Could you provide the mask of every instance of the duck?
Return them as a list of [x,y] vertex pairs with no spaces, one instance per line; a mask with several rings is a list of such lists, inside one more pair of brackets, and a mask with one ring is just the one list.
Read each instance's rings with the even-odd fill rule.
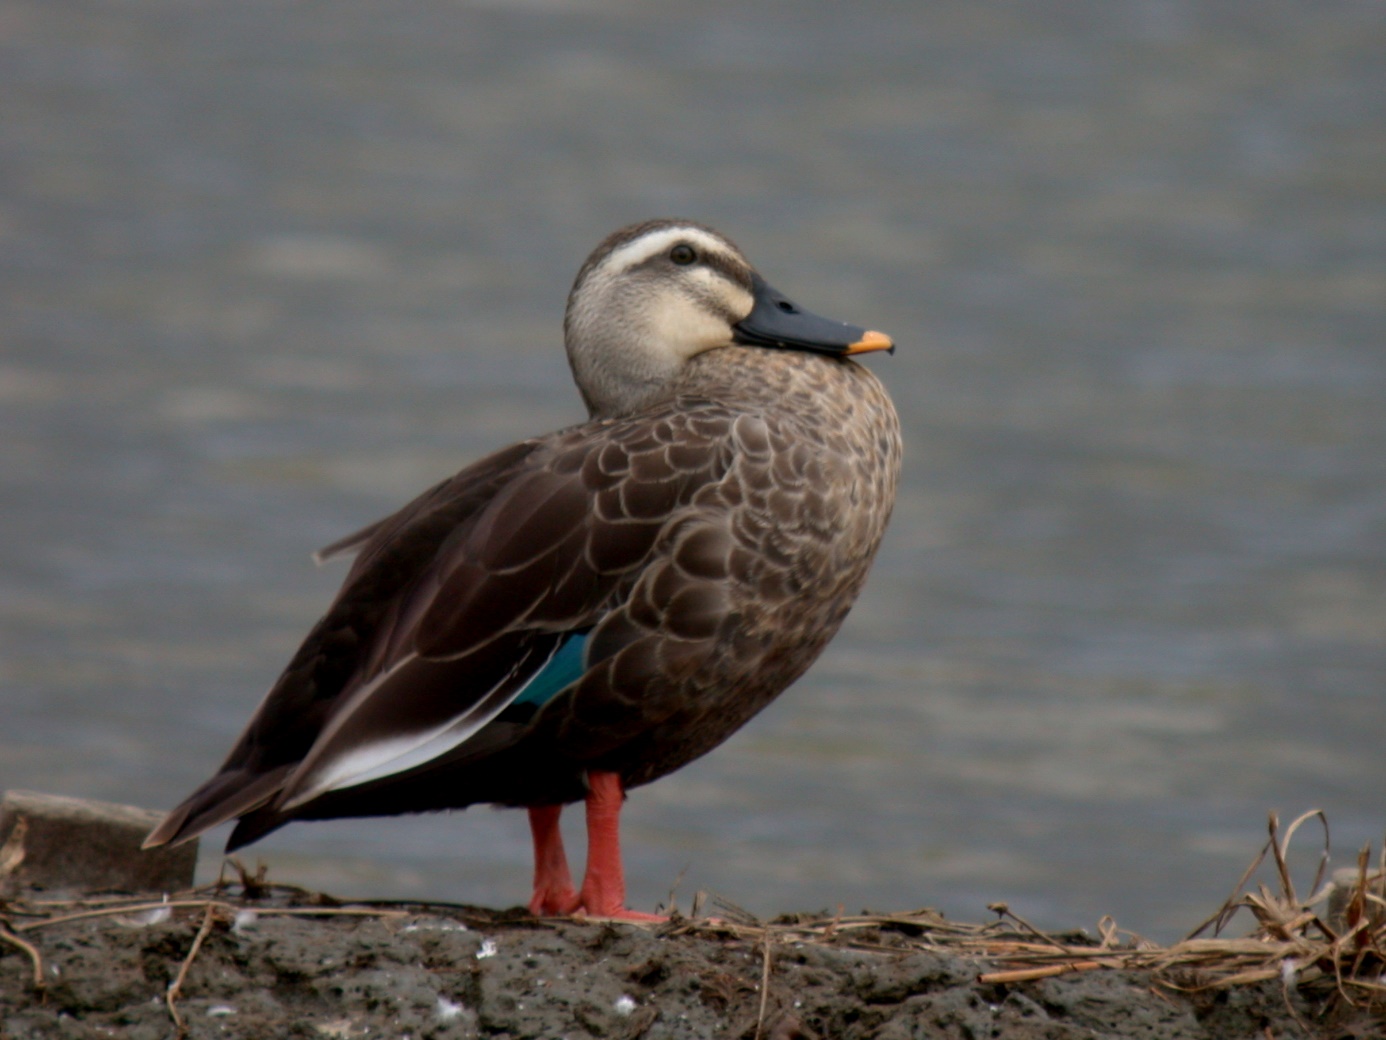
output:
[[[319,551],[317,559],[352,558],[341,589],[267,693],[217,772],[166,815],[145,840],[145,848],[184,843],[225,822],[236,821],[225,848],[232,852],[291,822],[453,810],[484,803],[527,810],[534,852],[532,914],[634,920],[661,919],[627,907],[618,823],[627,792],[671,773],[721,744],[802,675],[834,636],[862,588],[893,508],[903,452],[898,416],[881,381],[855,358],[895,348],[890,336],[807,312],[764,280],[729,238],[696,221],[659,218],[609,234],[580,266],[564,315],[564,347],[589,419],[501,449],[436,485],[391,515]],[[564,806],[584,802],[589,846],[582,885],[574,884],[558,823]]]

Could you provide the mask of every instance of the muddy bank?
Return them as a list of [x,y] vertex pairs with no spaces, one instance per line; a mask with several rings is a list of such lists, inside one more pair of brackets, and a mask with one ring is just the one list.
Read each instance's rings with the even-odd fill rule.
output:
[[[439,906],[342,907],[302,898],[244,899],[220,895],[158,910],[133,906],[9,904],[0,956],[0,1034],[7,1040],[103,1037],[155,1040],[182,1035],[195,1038],[365,1037],[770,1038],[992,1038],[996,1040],[1082,1040],[1109,1036],[1164,1040],[1232,1040],[1377,1036],[1382,1023],[1333,999],[1330,986],[1284,989],[1273,981],[1186,994],[1172,987],[1180,977],[1105,967],[1016,982],[1015,952],[1037,937],[998,926],[953,926],[929,914],[819,922],[810,928],[676,924],[654,929],[596,922],[537,921],[522,913]],[[996,956],[964,952],[985,946]]]

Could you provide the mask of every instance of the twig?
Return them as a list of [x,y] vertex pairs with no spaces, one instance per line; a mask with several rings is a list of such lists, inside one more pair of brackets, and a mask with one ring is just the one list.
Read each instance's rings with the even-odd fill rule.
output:
[[[1284,854],[1299,827],[1308,820],[1315,818],[1319,819],[1323,832],[1323,841],[1318,868],[1310,888],[1311,893],[1317,894],[1325,876],[1330,857],[1330,835],[1327,817],[1323,810],[1317,809],[1305,812],[1291,823],[1277,849],[1277,866],[1282,875],[1284,895],[1292,902],[1297,902],[1294,886],[1290,883]],[[1317,895],[1312,895],[1305,901],[1306,905],[1313,903]]]
[[986,973],[978,976],[978,981],[987,984],[1006,984],[1030,981],[1107,967],[1109,965],[1099,961],[1070,961],[1064,963],[1045,967]]
[[843,904],[839,904],[835,915],[828,923],[822,932],[822,938],[826,941],[830,941],[836,932],[842,921],[844,910]]
[[1068,953],[1068,947],[1052,937],[1047,935],[1013,912],[1007,904],[1001,903],[990,904],[988,908],[999,915],[1009,918],[1018,924],[1023,931],[1028,933],[1040,941],[1064,953]]
[[42,993],[46,986],[41,955],[36,947],[15,934],[4,924],[0,924],[0,939],[21,949],[30,959],[33,970],[33,985],[35,990]]
[[763,951],[763,965],[761,985],[761,993],[756,1025],[754,1036],[754,1040],[760,1040],[766,1020],[770,987],[771,965],[771,947],[772,941],[771,932],[768,927],[764,933],[762,945]]
[[[213,907],[233,913],[242,908],[226,902],[199,899],[139,903],[78,912],[73,914],[33,921],[17,926],[15,930],[26,932],[51,925],[98,917],[120,915],[167,908],[172,909]],[[350,916],[401,917],[409,915],[409,911],[358,907],[268,907],[254,906],[255,913],[263,915],[311,916]]]
[[170,984],[166,992],[165,1002],[176,1029],[176,1037],[180,1040],[187,1035],[187,1027],[176,1007],[176,1001],[191,966],[215,921],[217,904],[208,902],[202,923],[193,941],[192,945],[175,978]]
[[1247,868],[1222,906],[1212,915],[1186,936],[1186,940],[1193,940],[1212,925],[1214,934],[1218,934],[1240,905],[1238,898],[1249,879],[1252,877],[1274,845],[1274,830],[1278,823],[1277,816],[1273,812],[1270,817],[1271,821],[1272,836],[1262,848],[1260,852]]
[[74,913],[32,921],[16,926],[15,931],[26,932],[52,925],[93,918],[119,915],[167,908],[171,909],[208,906],[210,901],[199,899],[189,899],[153,902],[143,902],[79,911]]

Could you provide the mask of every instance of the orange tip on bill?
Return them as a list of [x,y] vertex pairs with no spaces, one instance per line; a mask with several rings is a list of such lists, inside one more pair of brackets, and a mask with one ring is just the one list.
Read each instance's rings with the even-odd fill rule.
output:
[[878,331],[871,330],[865,332],[859,340],[849,345],[845,352],[848,355],[884,350],[889,351],[893,353],[895,345],[890,337]]

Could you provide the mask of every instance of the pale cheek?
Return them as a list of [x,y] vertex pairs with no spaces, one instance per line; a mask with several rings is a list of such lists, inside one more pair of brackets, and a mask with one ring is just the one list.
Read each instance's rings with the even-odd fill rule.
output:
[[731,342],[732,331],[726,322],[689,300],[675,298],[659,308],[654,317],[653,337],[655,342],[662,344],[673,356],[682,361],[706,350],[727,345]]

